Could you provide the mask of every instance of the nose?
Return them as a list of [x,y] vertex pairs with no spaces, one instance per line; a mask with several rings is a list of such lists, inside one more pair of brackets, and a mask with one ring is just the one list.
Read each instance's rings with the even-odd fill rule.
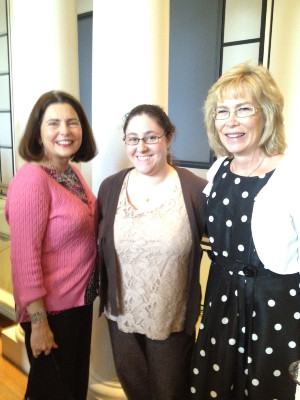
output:
[[65,134],[67,134],[69,132],[69,128],[68,124],[64,121],[61,121],[60,126],[60,133]]
[[143,149],[147,148],[147,146],[145,142],[143,141],[145,140],[139,140],[138,144],[137,145],[137,149],[140,151],[145,150]]
[[226,121],[226,125],[232,126],[230,125],[236,125],[238,122],[238,120],[234,112],[230,112],[230,114],[227,120]]

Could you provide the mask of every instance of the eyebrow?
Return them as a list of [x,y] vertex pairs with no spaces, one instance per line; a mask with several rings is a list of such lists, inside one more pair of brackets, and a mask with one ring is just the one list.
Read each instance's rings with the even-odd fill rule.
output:
[[[159,135],[157,132],[153,131],[147,131],[142,134],[146,135],[151,134]],[[133,132],[129,132],[129,133],[126,134],[129,135],[133,135],[138,136],[138,134]]]
[[[237,108],[244,105],[252,105],[252,103],[247,101],[248,102],[245,102],[239,103],[235,105],[235,108]],[[223,105],[217,105],[216,108],[230,108],[229,106]]]
[[[52,121],[58,122],[62,120],[59,118],[49,118],[49,119],[44,122],[48,122],[46,123],[50,122],[54,122]],[[71,118],[69,118],[65,121],[69,122],[72,121],[76,121],[80,122],[79,118],[73,117]]]

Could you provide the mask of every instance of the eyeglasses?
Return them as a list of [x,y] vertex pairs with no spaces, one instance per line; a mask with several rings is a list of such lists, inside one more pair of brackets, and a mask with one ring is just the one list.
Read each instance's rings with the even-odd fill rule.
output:
[[216,120],[224,120],[229,118],[231,114],[233,114],[238,118],[243,118],[251,116],[262,110],[262,106],[253,107],[255,106],[241,106],[231,112],[230,110],[223,108],[217,108],[213,113],[213,118]]
[[142,141],[146,144],[154,144],[158,142],[165,134],[164,132],[164,134],[160,136],[152,134],[148,134],[144,136],[146,137],[141,138],[137,138],[139,137],[128,135],[130,136],[124,136],[123,140],[124,140],[127,145],[131,145],[133,146],[138,145],[140,141]]

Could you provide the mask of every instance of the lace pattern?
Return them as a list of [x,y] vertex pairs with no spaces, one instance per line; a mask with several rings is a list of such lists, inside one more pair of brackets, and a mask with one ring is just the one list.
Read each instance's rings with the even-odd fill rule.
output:
[[128,175],[124,181],[119,200],[114,227],[115,246],[121,268],[118,272],[118,294],[119,316],[115,317],[110,314],[109,308],[105,311],[108,318],[117,321],[119,329],[125,332],[134,332],[144,334],[151,339],[160,340],[166,339],[173,332],[183,331],[187,298],[187,266],[192,242],[190,226],[178,176],[175,185],[170,192],[168,200],[152,208],[148,205],[143,209],[136,210],[128,201],[126,191]]

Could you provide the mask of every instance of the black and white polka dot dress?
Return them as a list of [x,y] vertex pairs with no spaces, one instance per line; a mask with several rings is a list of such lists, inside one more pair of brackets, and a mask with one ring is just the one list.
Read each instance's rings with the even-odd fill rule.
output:
[[267,182],[273,172],[257,177],[241,177],[230,172],[230,160],[226,159],[222,164],[215,178],[212,190],[209,197],[207,209],[207,229],[214,254],[207,285],[203,315],[199,330],[192,372],[191,399],[204,400],[212,399],[229,400],[291,400],[295,398],[296,387],[288,373],[288,367],[291,362],[300,359],[300,301],[299,274],[283,275],[276,274],[264,268],[255,251],[251,233],[251,218],[255,196]]

